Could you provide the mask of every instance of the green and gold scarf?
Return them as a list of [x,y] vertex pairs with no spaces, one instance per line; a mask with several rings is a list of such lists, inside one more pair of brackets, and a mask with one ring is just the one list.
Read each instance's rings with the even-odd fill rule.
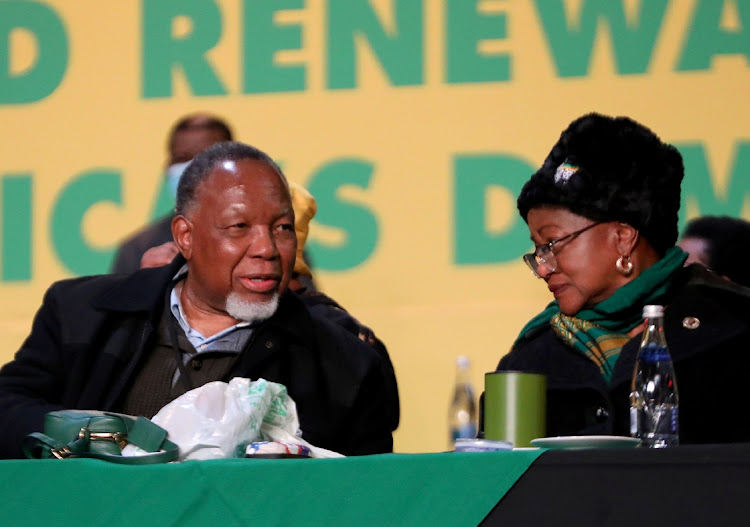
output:
[[550,324],[556,336],[569,347],[589,358],[598,366],[608,384],[623,345],[631,338],[626,334],[642,322],[642,309],[644,305],[655,303],[663,303],[663,299],[671,284],[675,272],[682,267],[688,255],[677,246],[669,249],[659,261],[646,269],[636,278],[620,288],[611,296],[593,307],[583,309],[574,316],[568,316],[561,313],[557,301],[552,302],[523,328],[516,342],[540,326]]

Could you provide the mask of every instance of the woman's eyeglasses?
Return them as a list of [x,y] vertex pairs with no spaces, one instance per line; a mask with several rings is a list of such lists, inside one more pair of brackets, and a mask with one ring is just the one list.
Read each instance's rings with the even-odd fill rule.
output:
[[555,248],[559,243],[579,235],[602,222],[596,222],[548,243],[536,246],[535,251],[524,255],[523,259],[537,278],[542,278],[538,272],[539,265],[544,264],[550,272],[556,272],[558,264],[555,255]]

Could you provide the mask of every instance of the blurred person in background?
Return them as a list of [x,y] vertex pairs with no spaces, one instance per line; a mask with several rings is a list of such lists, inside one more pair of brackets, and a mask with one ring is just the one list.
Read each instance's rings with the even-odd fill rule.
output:
[[573,121],[560,137],[542,165],[524,186],[517,200],[518,210],[527,224],[535,250],[523,257],[535,276],[543,281],[555,299],[523,328],[509,353],[500,360],[498,370],[540,373],[547,375],[547,436],[605,434],[630,435],[630,400],[631,380],[645,322],[642,315],[644,304],[665,305],[665,335],[675,368],[680,400],[679,409],[680,443],[750,442],[750,420],[744,417],[750,401],[746,380],[750,366],[750,293],[698,265],[683,266],[688,254],[676,247],[683,163],[677,148],[662,142],[651,130],[628,118],[588,114]]
[[685,251],[689,254],[687,264],[695,262],[702,264],[716,273],[738,284],[745,286],[750,286],[750,275],[745,268],[745,264],[750,258],[750,222],[737,218],[726,216],[704,216],[689,221],[683,232],[679,245]]
[[[233,140],[233,135],[229,126],[223,119],[204,113],[196,113],[181,118],[173,125],[167,140],[167,165],[165,174],[171,195],[174,198],[179,180],[186,167],[195,156],[210,146],[220,142]],[[174,215],[173,211],[163,217],[144,227],[127,238],[118,248],[110,270],[115,273],[129,273],[138,270],[143,253],[150,248],[172,240],[171,222]]]

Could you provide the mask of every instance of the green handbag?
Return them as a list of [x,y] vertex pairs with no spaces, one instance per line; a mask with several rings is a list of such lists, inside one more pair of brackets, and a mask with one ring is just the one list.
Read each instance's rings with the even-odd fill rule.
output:
[[[23,448],[25,455],[29,458],[37,459],[79,457],[94,458],[122,464],[143,464],[162,463],[177,460],[179,453],[179,447],[167,439],[167,431],[144,417],[137,417],[109,412],[82,410],[60,410],[47,413],[45,418],[44,433],[31,433],[24,439]],[[126,444],[132,444],[152,454],[125,457],[120,454]]]

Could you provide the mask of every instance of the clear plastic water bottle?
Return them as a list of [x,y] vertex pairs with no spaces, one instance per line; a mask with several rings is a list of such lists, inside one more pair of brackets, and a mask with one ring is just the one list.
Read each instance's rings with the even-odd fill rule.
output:
[[636,361],[631,387],[630,402],[630,431],[632,436],[640,438],[643,446],[651,448],[660,448],[678,445],[679,439],[678,408],[678,392],[673,365],[667,346],[663,323],[664,307],[657,305],[646,305],[643,310],[643,315],[646,320],[646,326]]
[[468,358],[464,356],[459,356],[456,361],[456,377],[452,400],[449,412],[449,427],[450,443],[452,447],[456,439],[463,438],[476,438],[477,432],[477,408],[474,388],[471,382],[470,373],[470,362]]

